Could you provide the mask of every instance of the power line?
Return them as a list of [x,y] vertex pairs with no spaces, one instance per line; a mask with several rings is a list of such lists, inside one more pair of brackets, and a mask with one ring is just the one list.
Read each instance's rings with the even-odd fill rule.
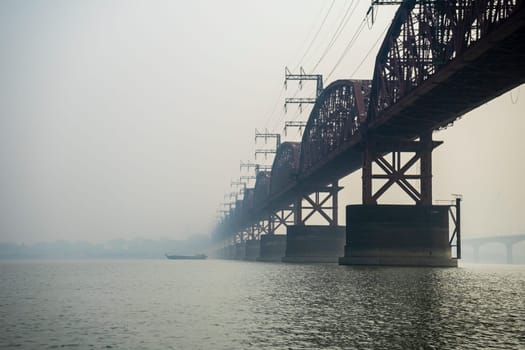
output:
[[305,52],[301,58],[299,62],[294,69],[294,71],[301,65],[304,59],[310,50],[313,44],[317,38],[323,27],[335,3],[335,0],[332,0],[332,1],[329,8],[320,25],[315,35],[312,39]]
[[[313,43],[317,37],[329,14],[336,0],[333,0],[329,7],[321,25],[318,29],[316,34],[310,43],[307,49],[303,55],[301,59],[294,70],[296,70],[310,49]],[[275,113],[278,104],[282,97],[285,88],[286,87],[282,86],[280,91],[278,97],[276,98],[270,113],[269,113],[264,125],[264,128],[267,128],[269,124]],[[323,5],[320,10],[315,20],[312,25],[308,35],[305,38],[303,42],[306,42],[308,38],[313,31],[315,27],[315,25],[321,17],[323,10],[325,6]],[[296,94],[299,92],[297,90]]]
[[[346,11],[337,28],[324,51],[314,66],[312,70],[315,71],[321,62],[333,46],[337,40],[352,17],[355,11],[359,4],[360,0],[356,2],[351,2]],[[355,5],[352,9],[352,7],[355,3]]]
[[350,76],[353,77],[361,67],[365,61],[366,60],[377,45],[384,36],[389,26],[387,25],[383,31],[376,40],[365,56],[361,61],[354,71],[352,72]]
[[284,84],[281,88],[281,89],[278,96],[275,101],[272,109],[270,113],[269,113],[265,123],[264,128],[267,128],[268,125],[275,112],[277,106],[282,97],[283,93],[285,90]]
[[[282,113],[280,116],[281,117],[278,117],[272,125],[273,125],[269,130],[273,131],[271,132],[276,132],[278,124],[283,121],[284,121],[285,117]],[[285,89],[283,85],[283,89],[281,91],[281,95],[280,93],[279,98],[276,102],[273,109],[272,115],[272,117],[274,113],[282,95]],[[297,88],[292,98],[294,98],[298,95],[301,90],[300,88]],[[265,127],[266,129],[269,124],[270,120],[268,120]]]
[[330,72],[327,77],[327,81],[335,71],[342,61],[346,55],[355,43],[357,39],[366,25],[366,15],[365,17],[361,22],[356,31],[347,45],[344,50],[342,54]]
[[[313,22],[311,22],[310,29],[307,34],[302,41],[300,46],[298,46],[292,62],[296,62],[296,58],[298,58],[302,48],[305,47],[308,40],[310,38],[316,27],[316,25],[322,17],[326,3],[324,1],[322,6],[319,10]],[[299,64],[293,69],[295,70],[298,68]]]

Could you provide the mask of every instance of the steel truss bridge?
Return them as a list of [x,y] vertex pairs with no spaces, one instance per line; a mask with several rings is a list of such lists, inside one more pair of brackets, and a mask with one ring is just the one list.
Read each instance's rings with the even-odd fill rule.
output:
[[[303,225],[315,213],[319,213],[331,227],[337,225],[337,208],[338,180],[362,168],[362,204],[376,204],[378,199],[395,183],[417,204],[432,204],[432,150],[441,143],[432,140],[432,132],[449,125],[464,114],[525,82],[525,11],[524,0],[405,0],[399,7],[377,54],[372,80],[338,80],[323,89],[317,99],[307,122],[301,142],[283,142],[277,149],[271,171],[258,171],[254,188],[246,188],[243,197],[215,229],[214,237],[218,240],[241,241],[247,239],[258,239],[260,234],[273,233],[280,225]],[[374,179],[383,179],[384,185],[374,188]]]

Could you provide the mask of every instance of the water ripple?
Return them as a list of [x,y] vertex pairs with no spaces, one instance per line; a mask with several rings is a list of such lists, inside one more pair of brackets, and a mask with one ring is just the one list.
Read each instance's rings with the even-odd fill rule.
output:
[[525,349],[525,266],[469,266],[456,269],[347,267],[334,265],[305,265],[219,261],[160,261],[6,262],[0,264],[0,348],[57,348],[86,349],[93,348],[142,349],[467,349]]

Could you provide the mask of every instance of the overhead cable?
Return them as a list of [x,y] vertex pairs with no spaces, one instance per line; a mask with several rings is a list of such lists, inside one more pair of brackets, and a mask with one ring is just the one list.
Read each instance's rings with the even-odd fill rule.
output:
[[366,17],[365,17],[358,27],[356,31],[345,48],[342,54],[328,75],[326,80],[328,80],[332,75],[345,57],[355,43],[357,39],[366,25]]
[[358,71],[365,61],[369,56],[380,41],[384,36],[386,32],[389,27],[387,25],[385,28],[378,38],[374,43],[365,56],[361,61],[354,71],[352,72],[350,76],[353,77]]
[[[333,46],[343,31],[346,26],[349,22],[359,4],[360,0],[356,2],[351,2],[346,11],[329,43],[320,57],[312,69],[312,71],[315,71],[319,65]],[[356,5],[352,7],[353,3]]]
[[305,52],[294,69],[295,70],[301,65],[304,59],[310,50],[322,29],[335,3],[335,0],[332,0],[332,1],[329,8],[320,25],[316,33],[312,39]]

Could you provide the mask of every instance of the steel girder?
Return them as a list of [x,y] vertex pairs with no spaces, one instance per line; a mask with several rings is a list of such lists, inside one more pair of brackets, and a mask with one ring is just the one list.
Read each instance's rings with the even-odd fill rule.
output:
[[[501,23],[510,18],[523,7],[523,0],[469,0],[425,1],[407,0],[399,7],[376,58],[368,115],[370,121],[374,121],[384,111],[397,104],[456,59],[469,60],[465,55],[468,50],[483,50],[475,45],[497,30]],[[428,125],[429,130],[439,128],[442,124],[430,121]],[[469,52],[474,55],[478,53]]]
[[254,189],[254,203],[255,207],[262,207],[267,199],[269,195],[270,183],[271,173],[264,171],[260,171],[256,177],[256,181]]
[[366,113],[368,102],[368,98],[371,82],[366,80],[339,80],[329,85],[319,97],[313,108],[304,131],[301,146],[300,164],[299,168],[301,173],[306,172],[323,161],[331,153],[337,150],[350,140],[359,130],[361,123],[366,120]]
[[299,165],[300,149],[300,142],[285,142],[280,145],[277,151],[272,167],[269,194],[271,195],[275,194],[284,189],[292,182],[297,175]]

